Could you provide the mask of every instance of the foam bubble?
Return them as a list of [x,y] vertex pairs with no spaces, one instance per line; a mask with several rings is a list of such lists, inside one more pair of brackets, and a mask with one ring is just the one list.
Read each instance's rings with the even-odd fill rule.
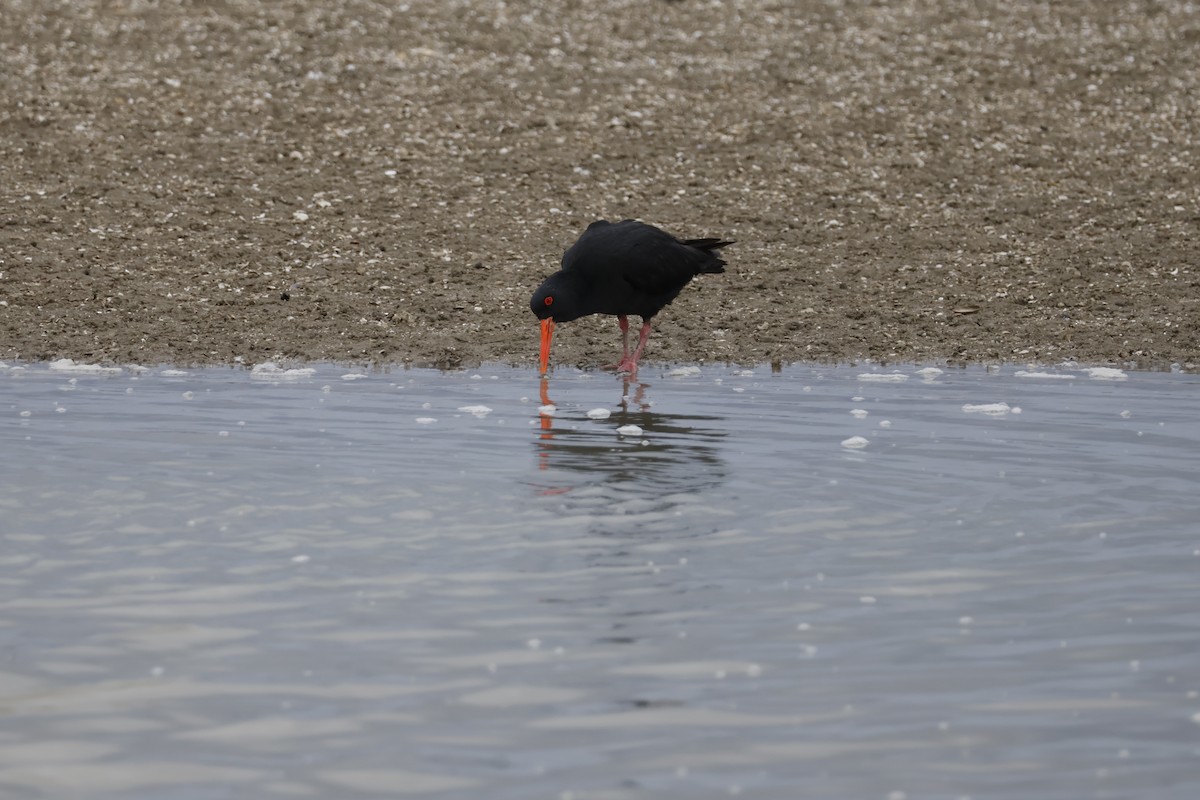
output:
[[253,366],[250,373],[251,378],[271,380],[296,380],[311,377],[317,371],[313,368],[302,368],[284,369],[272,362],[263,362]]
[[1013,409],[1005,402],[996,402],[998,403],[976,404],[964,404],[961,409],[967,413],[980,413],[995,416],[1004,416],[1010,413]]
[[1077,376],[1064,373],[1053,373],[1041,371],[1035,371],[1019,370],[1014,373],[1015,376],[1020,378],[1043,379],[1059,379],[1074,380]]
[[107,367],[96,364],[88,364],[78,363],[71,359],[67,358],[52,361],[48,366],[51,371],[98,375],[107,374],[117,374],[123,371],[120,367]]

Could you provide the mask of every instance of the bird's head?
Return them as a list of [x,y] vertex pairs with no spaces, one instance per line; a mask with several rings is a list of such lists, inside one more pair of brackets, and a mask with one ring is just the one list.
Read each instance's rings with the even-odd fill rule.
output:
[[579,318],[587,313],[581,308],[578,299],[579,295],[568,274],[558,273],[546,279],[533,294],[530,303],[531,310],[539,320],[552,320],[556,322],[565,322]]
[[530,307],[535,316],[541,321],[541,330],[540,363],[541,371],[544,375],[548,367],[550,349],[555,323],[573,320],[588,313],[581,308],[579,300],[580,295],[572,275],[560,272],[546,279],[531,296]]
[[553,319],[555,312],[559,309],[555,309],[556,297],[552,290],[548,290],[543,283],[533,295],[530,303],[530,307],[535,316],[540,320]]

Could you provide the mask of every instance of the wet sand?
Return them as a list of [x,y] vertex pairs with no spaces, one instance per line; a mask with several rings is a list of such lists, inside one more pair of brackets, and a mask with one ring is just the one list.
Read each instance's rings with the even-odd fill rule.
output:
[[[445,366],[536,362],[537,331],[528,296],[590,220],[635,217],[688,237],[731,237],[727,274],[700,278],[657,318],[648,361],[1076,361],[1149,367],[1192,363],[1200,350],[1200,279],[1197,275],[1200,25],[1182,2],[769,2],[367,3],[114,4],[71,0],[50,10],[35,2],[9,3],[0,42],[0,358],[196,364],[318,359]],[[554,361],[594,366],[613,360],[620,338],[612,319],[590,318],[558,328]]]

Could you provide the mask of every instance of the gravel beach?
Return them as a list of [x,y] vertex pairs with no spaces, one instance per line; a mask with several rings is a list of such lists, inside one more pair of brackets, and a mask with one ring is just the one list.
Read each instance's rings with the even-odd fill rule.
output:
[[[732,238],[726,274],[701,276],[658,316],[645,360],[681,362],[1081,362],[1155,368],[1200,361],[1200,173],[1200,17],[1188,2],[926,0],[530,2],[113,2],[7,0],[0,42],[0,359],[189,364],[307,360],[458,367],[487,362],[535,364],[538,335],[528,296],[592,219],[639,218],[684,237]],[[615,320],[594,317],[563,325],[555,337],[554,361],[593,367],[613,360],[621,345]]]

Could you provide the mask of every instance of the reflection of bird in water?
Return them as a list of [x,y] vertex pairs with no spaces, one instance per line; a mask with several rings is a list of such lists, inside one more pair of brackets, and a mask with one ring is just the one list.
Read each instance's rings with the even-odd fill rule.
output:
[[[594,314],[616,315],[622,332],[623,356],[613,367],[619,372],[635,374],[651,330],[651,319],[675,298],[690,281],[699,274],[724,272],[725,263],[716,251],[733,243],[716,238],[681,240],[654,226],[628,219],[615,224],[602,220],[593,222],[563,256],[561,270],[548,278],[537,288],[531,299],[531,309],[541,322],[540,368],[543,375],[547,370],[550,346],[555,324]],[[643,321],[635,350],[630,354],[627,315],[639,315]]]
[[641,410],[646,412],[651,405],[645,399],[645,390],[648,388],[649,384],[638,382],[632,396],[630,393],[630,388],[632,381],[630,376],[626,376],[623,380],[624,391],[620,403],[623,410],[629,412],[631,402]]
[[[666,495],[699,493],[722,482],[726,469],[717,449],[725,432],[707,427],[719,417],[656,413],[646,396],[650,385],[626,378],[618,410],[603,420],[590,419],[584,414],[569,417],[560,406],[540,412],[540,434],[535,443],[542,477],[553,480],[538,484],[542,494],[564,494],[583,487],[601,487],[614,491],[610,500],[626,500],[636,496],[658,503]],[[636,425],[644,431],[642,436],[619,436],[616,429],[628,425]],[[548,378],[541,379],[540,395],[543,406],[555,406],[549,397]]]

